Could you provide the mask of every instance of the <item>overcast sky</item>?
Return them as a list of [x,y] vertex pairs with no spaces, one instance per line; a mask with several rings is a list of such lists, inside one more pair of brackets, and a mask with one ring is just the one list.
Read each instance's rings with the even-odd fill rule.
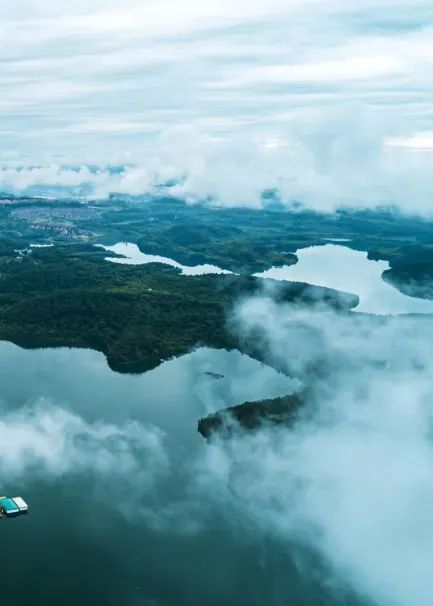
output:
[[[305,168],[310,151],[314,156],[315,171],[336,172],[322,163],[329,157],[329,140],[338,137],[330,155],[365,157],[367,163],[384,148],[394,153],[410,152],[409,162],[425,175],[431,172],[429,150],[433,149],[433,5],[427,0],[81,0],[16,0],[0,0],[0,134],[0,164],[149,163],[153,153],[163,160],[159,164],[179,168],[179,157],[203,154],[214,162],[214,146],[224,145],[224,157],[236,150],[235,161],[251,146],[270,152],[290,148],[280,163]],[[228,197],[251,198],[253,192],[223,191]],[[286,177],[282,168],[269,186]],[[208,195],[199,186],[196,195]],[[251,173],[257,164],[249,159]]]

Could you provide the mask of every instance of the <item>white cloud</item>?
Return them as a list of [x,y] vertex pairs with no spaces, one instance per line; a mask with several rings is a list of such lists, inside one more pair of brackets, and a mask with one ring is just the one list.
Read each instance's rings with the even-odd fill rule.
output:
[[154,476],[166,467],[166,459],[162,443],[163,435],[158,429],[130,422],[120,426],[99,422],[91,424],[75,414],[45,401],[41,400],[16,412],[3,414],[0,420],[0,440],[3,446],[3,455],[0,462],[1,478],[11,481],[30,473],[34,477],[44,479],[79,473],[92,473],[99,477],[128,476],[135,474],[142,476],[142,462],[144,457],[146,464],[146,487],[151,484]]
[[[272,535],[293,554],[293,545],[303,545],[316,550],[328,565],[326,569],[337,587],[349,585],[364,598],[382,606],[429,606],[433,589],[431,573],[433,538],[433,460],[431,395],[433,391],[433,324],[430,319],[405,318],[383,319],[279,305],[264,297],[243,302],[236,311],[233,325],[242,338],[253,338],[276,363],[311,387],[310,400],[292,430],[268,427],[257,433],[244,433],[229,441],[217,440],[179,458],[178,442],[167,447],[167,437],[154,428],[137,424],[90,423],[77,415],[43,401],[14,413],[4,414],[0,421],[0,437],[3,447],[0,470],[4,482],[22,481],[23,476],[45,481],[71,474],[91,474],[96,488],[107,482],[111,494],[113,481],[133,491],[134,523],[143,522],[173,532],[195,532],[215,516],[223,516],[226,523],[256,537]],[[256,385],[264,378],[253,377]]]
[[225,88],[255,85],[262,85],[266,83],[313,83],[322,82],[337,83],[341,81],[362,80],[387,76],[404,71],[402,66],[395,58],[385,56],[365,57],[361,56],[337,61],[315,62],[293,65],[270,65],[243,71],[238,77],[232,80],[210,83],[210,87]]
[[[103,167],[96,171],[83,166],[77,169],[65,167],[63,162],[46,166],[21,166],[15,155],[8,166],[0,169],[0,189],[31,193],[34,186],[50,191],[51,187],[65,187],[65,192],[94,197],[105,197],[111,192],[134,194],[155,194],[159,185],[178,179],[178,184],[165,188],[167,192],[193,202],[211,199],[224,206],[243,206],[259,208],[264,204],[261,195],[264,190],[276,189],[282,202],[289,206],[295,201],[320,211],[333,211],[339,207],[372,207],[391,203],[406,212],[431,216],[433,188],[432,155],[419,152],[426,148],[425,139],[402,139],[394,135],[398,131],[393,121],[384,122],[374,113],[366,113],[357,105],[344,112],[329,112],[325,119],[321,111],[318,118],[287,122],[284,134],[271,128],[251,136],[239,136],[234,142],[230,136],[211,137],[191,127],[175,128],[157,139],[155,145],[141,150],[139,163],[132,153],[123,157],[130,166],[115,174]],[[120,135],[139,125],[129,122],[108,124],[97,122],[78,124],[71,132],[80,131],[85,138],[104,131]],[[148,124],[140,124],[143,133],[152,127]],[[115,164],[123,161],[120,155],[112,159]]]
[[414,136],[406,138],[397,138],[389,140],[389,145],[394,146],[406,148],[416,150],[424,150],[429,151],[433,150],[433,135],[430,133],[423,133],[421,134],[415,134]]
[[320,553],[341,585],[350,586],[362,597],[375,603],[396,606],[429,606],[433,584],[431,574],[433,539],[433,449],[431,437],[433,418],[431,405],[433,324],[430,320],[406,319],[380,321],[364,316],[342,316],[329,311],[313,312],[303,309],[277,305],[266,299],[255,299],[240,305],[236,318],[239,334],[262,343],[266,352],[311,388],[309,404],[292,430],[269,428],[258,433],[241,435],[227,443],[215,441],[203,466],[203,482],[218,499],[228,503],[240,517],[266,533],[271,532],[289,546],[299,541]]
[[[0,155],[17,157],[17,163],[40,166],[124,163],[135,165],[118,184],[119,190],[142,193],[162,174],[189,173],[183,193],[191,198],[214,195],[223,203],[258,206],[261,187],[280,187],[284,198],[295,198],[315,207],[332,208],[343,203],[372,205],[378,201],[388,201],[425,212],[431,204],[430,160],[417,154],[404,155],[404,147],[426,148],[416,137],[432,130],[431,98],[433,93],[431,40],[433,17],[428,1],[384,0],[363,3],[314,0],[237,0],[233,2],[154,0],[144,3],[133,0],[50,2],[21,1],[13,5],[0,3],[0,93]],[[194,157],[188,157],[189,142],[177,134],[173,153],[167,152],[166,133],[195,132]],[[389,151],[383,144],[389,139],[412,142]],[[104,187],[99,176],[94,192],[103,193],[113,184],[110,175]],[[285,142],[272,147],[265,141]]]

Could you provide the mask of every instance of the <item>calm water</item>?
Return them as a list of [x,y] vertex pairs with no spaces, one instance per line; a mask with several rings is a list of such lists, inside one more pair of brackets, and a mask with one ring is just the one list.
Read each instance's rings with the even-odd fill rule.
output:
[[327,287],[352,293],[359,296],[360,302],[354,311],[383,315],[394,315],[410,313],[428,314],[433,313],[433,301],[407,296],[382,280],[382,273],[389,268],[389,262],[369,260],[366,252],[353,250],[344,246],[335,244],[322,245],[302,249],[297,251],[298,263],[292,266],[274,267],[258,275],[262,277],[278,280],[296,281],[305,282],[313,285]]
[[159,263],[171,266],[180,269],[182,274],[190,276],[209,274],[231,274],[232,272],[225,270],[213,265],[208,264],[193,266],[185,266],[172,259],[157,255],[151,255],[142,253],[137,245],[132,243],[118,243],[111,246],[107,246],[99,245],[107,251],[115,253],[119,255],[123,255],[123,258],[111,257],[107,257],[107,260],[114,263],[132,265],[140,265],[152,263]]
[[[0,434],[4,451],[0,463],[3,494],[23,495],[32,507],[29,516],[0,522],[0,533],[2,540],[1,593],[3,601],[18,604],[70,605],[74,604],[166,606],[236,606],[325,605],[341,603],[332,592],[316,581],[312,570],[298,572],[296,550],[258,531],[250,520],[236,518],[210,487],[196,493],[194,468],[199,469],[210,448],[196,432],[197,418],[213,410],[250,399],[278,396],[293,390],[292,381],[242,354],[202,349],[139,376],[116,374],[109,369],[102,355],[88,350],[52,349],[27,351],[2,341],[0,345]],[[131,453],[111,435],[114,427],[122,428],[133,419],[136,433],[146,439],[131,446]],[[163,454],[159,452],[150,436],[162,436]],[[208,371],[224,375],[220,380],[208,375]],[[65,422],[58,420],[59,411],[68,417]],[[11,474],[15,459],[20,462]]]

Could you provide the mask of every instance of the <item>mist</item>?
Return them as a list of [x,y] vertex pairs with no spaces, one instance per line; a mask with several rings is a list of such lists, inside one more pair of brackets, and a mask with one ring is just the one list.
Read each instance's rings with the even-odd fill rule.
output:
[[[272,537],[296,562],[307,581],[313,573],[308,554],[314,553],[325,564],[322,573],[337,592],[349,588],[364,599],[380,606],[428,606],[433,588],[430,571],[433,548],[433,460],[431,395],[433,390],[433,323],[429,317],[378,317],[352,313],[338,313],[318,305],[315,309],[279,304],[265,295],[238,303],[229,324],[240,340],[259,345],[269,362],[297,379],[301,391],[308,387],[305,405],[293,427],[264,426],[259,432],[241,432],[231,439],[190,440],[197,427],[193,418],[187,442],[150,424],[134,422],[90,422],[53,401],[37,400],[14,412],[5,413],[0,424],[0,438],[4,447],[0,467],[4,483],[17,485],[32,478],[39,483],[52,483],[79,475],[90,478],[95,491],[105,500],[115,483],[118,490],[127,492],[134,511],[123,509],[119,512],[133,523],[176,536],[198,534],[222,521],[236,536],[260,541]],[[258,372],[247,379],[259,392],[262,376]]]
[[[136,196],[175,196],[189,203],[210,203],[223,207],[263,208],[270,202],[263,193],[272,191],[276,200],[289,209],[295,204],[320,212],[333,212],[340,208],[375,208],[379,206],[394,206],[406,213],[431,217],[433,188],[433,155],[426,150],[418,150],[395,144],[393,136],[399,132],[395,124],[380,121],[380,117],[363,106],[356,106],[346,113],[327,112],[315,118],[287,124],[276,136],[259,135],[213,138],[196,129],[187,127],[171,130],[159,137],[151,148],[143,150],[139,159],[121,167],[51,164],[45,166],[7,165],[0,169],[0,189],[16,194],[59,196],[75,196],[83,199],[106,198],[113,193]],[[357,115],[356,127],[351,124],[352,114]]]
[[78,415],[50,401],[41,398],[35,402],[31,402],[19,410],[5,413],[0,420],[0,441],[2,445],[2,456],[0,462],[0,472],[4,481],[14,481],[31,476],[34,478],[53,481],[69,474],[90,474],[99,478],[127,477],[135,475],[143,481],[143,462],[146,469],[145,481],[148,487],[152,484],[153,473],[152,468],[160,472],[167,465],[163,445],[163,433],[154,426],[147,427],[134,422],[127,422],[121,425],[99,422],[90,423]]
[[286,366],[288,372],[299,378],[310,388],[308,400],[292,430],[269,427],[254,434],[244,434],[227,443],[217,442],[210,446],[207,471],[212,470],[210,483],[216,484],[241,517],[263,532],[271,532],[289,547],[297,542],[312,549],[326,561],[335,579],[343,585],[347,584],[361,596],[379,605],[426,606],[430,603],[433,584],[431,573],[433,546],[433,491],[432,394],[433,324],[430,319],[405,318],[383,319],[353,314],[343,315],[323,310],[319,312],[277,304],[266,298],[245,301],[237,310],[234,323],[241,338],[260,340],[270,359]]

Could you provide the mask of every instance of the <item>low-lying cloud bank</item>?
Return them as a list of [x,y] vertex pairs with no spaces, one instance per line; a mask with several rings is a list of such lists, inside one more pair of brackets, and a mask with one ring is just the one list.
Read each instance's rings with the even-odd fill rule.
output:
[[244,519],[251,519],[256,526],[290,544],[299,541],[320,553],[339,579],[375,604],[398,606],[429,606],[433,589],[431,570],[433,559],[433,405],[433,322],[428,319],[376,319],[360,316],[341,316],[328,310],[318,313],[276,304],[265,298],[246,301],[238,310],[236,320],[240,336],[260,341],[271,358],[285,364],[287,370],[302,378],[312,389],[310,402],[292,432],[269,427],[256,435],[246,434],[227,445],[217,444],[210,447],[206,473],[212,468],[211,481]]
[[286,129],[283,136],[258,136],[233,139],[215,139],[190,129],[179,129],[163,136],[132,165],[117,167],[64,166],[52,164],[48,166],[5,166],[0,169],[0,189],[15,193],[81,196],[85,198],[106,198],[111,193],[158,196],[162,194],[184,198],[188,202],[210,202],[226,207],[242,207],[261,208],[275,200],[290,208],[296,204],[319,211],[331,212],[340,207],[369,208],[392,204],[404,212],[431,215],[433,208],[433,153],[410,145],[410,140],[399,140],[394,137],[397,131],[389,125],[378,125],[370,114],[359,113],[354,108],[356,120],[332,116],[318,122],[301,123]]

